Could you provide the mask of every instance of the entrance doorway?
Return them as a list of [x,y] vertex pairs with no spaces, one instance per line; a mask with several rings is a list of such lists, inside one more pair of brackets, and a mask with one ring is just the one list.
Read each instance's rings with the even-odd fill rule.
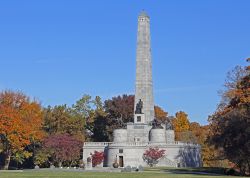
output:
[[119,167],[124,167],[123,156],[119,156]]

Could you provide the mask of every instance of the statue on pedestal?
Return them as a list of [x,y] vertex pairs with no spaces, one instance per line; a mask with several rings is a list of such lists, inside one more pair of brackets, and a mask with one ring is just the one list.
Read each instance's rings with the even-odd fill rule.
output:
[[161,126],[161,122],[160,122],[155,118],[152,122],[152,129],[163,129],[162,124]]
[[140,99],[138,103],[137,102],[136,107],[135,114],[144,114],[142,113],[143,103],[141,99]]

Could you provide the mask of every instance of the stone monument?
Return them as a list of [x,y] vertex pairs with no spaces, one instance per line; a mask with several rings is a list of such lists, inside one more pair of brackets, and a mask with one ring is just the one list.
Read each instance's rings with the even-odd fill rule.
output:
[[166,150],[166,154],[164,158],[160,160],[157,166],[180,167],[197,167],[201,166],[200,147],[199,145],[190,143],[176,142],[174,132],[170,122],[165,125],[159,123],[154,117],[153,85],[152,78],[152,63],[151,58],[150,35],[150,17],[143,11],[138,18],[137,44],[136,59],[136,77],[135,88],[134,119],[134,123],[127,123],[126,128],[115,129],[113,133],[113,142],[85,142],[83,148],[83,160],[86,164],[89,155],[95,151],[103,151],[105,154],[103,165],[105,167],[112,167],[113,163],[117,161],[120,167],[128,167],[126,166],[136,167],[147,166],[143,159],[143,154],[149,147],[157,147]]
[[[152,73],[151,51],[150,34],[150,19],[148,15],[144,12],[142,12],[138,18],[137,44],[136,57],[136,80],[135,87],[136,85],[135,92],[135,107],[133,108],[136,108],[136,103],[140,101],[140,99],[143,103],[142,113],[144,113],[144,117],[142,121],[142,122],[147,123],[151,122],[154,118],[154,107],[153,94]],[[137,117],[137,115],[135,115],[135,120]]]

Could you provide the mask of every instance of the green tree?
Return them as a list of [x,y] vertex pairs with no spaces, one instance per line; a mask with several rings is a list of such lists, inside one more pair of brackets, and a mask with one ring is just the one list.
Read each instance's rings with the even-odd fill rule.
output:
[[44,128],[46,132],[50,135],[61,133],[67,133],[71,135],[74,135],[78,137],[82,140],[84,139],[84,119],[77,113],[72,109],[67,107],[66,105],[57,105],[59,106],[49,107],[44,109]]
[[[78,106],[77,111],[75,108],[67,107],[67,105],[58,105],[53,107],[49,106],[46,108],[44,108],[44,123],[43,127],[48,136],[47,136],[46,140],[50,139],[50,137],[54,137],[56,135],[68,134],[68,135],[77,139],[82,142],[85,140],[85,130],[84,126],[85,119],[82,114],[78,111],[80,110]],[[42,166],[48,166],[49,162],[48,158],[53,157],[52,152],[44,147],[44,141],[38,145],[36,145],[35,154],[34,160],[35,164]],[[74,149],[75,145],[72,145],[72,149]]]
[[96,96],[94,101],[93,99],[93,103],[95,107],[93,118],[92,129],[93,127],[92,131],[93,135],[92,133],[91,139],[94,141],[101,142],[105,141],[109,141],[108,132],[108,123],[107,114],[104,109],[104,104],[99,96]]

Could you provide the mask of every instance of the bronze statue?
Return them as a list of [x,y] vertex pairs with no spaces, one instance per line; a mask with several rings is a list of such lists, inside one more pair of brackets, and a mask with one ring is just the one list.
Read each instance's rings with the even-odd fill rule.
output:
[[173,130],[173,125],[170,118],[169,116],[165,122],[166,131],[167,130]]
[[166,130],[173,130],[173,126],[171,122],[170,121],[166,123]]
[[162,124],[161,126],[161,122],[160,122],[155,118],[152,122],[152,129],[163,129]]
[[135,115],[136,114],[144,114],[142,113],[143,103],[141,99],[140,98],[139,101],[136,105]]

